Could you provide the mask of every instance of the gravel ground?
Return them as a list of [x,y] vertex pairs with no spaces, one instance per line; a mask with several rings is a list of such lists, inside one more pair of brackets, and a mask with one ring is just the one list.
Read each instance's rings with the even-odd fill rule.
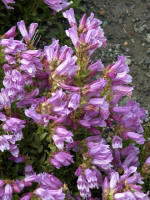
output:
[[150,0],[83,0],[83,5],[88,13],[94,12],[96,17],[100,19],[103,23],[104,32],[107,39],[107,48],[98,50],[95,54],[94,57],[95,60],[101,58],[105,66],[115,61],[119,53],[126,56],[133,78],[133,85],[134,87],[133,98],[137,101],[143,106],[150,112]]

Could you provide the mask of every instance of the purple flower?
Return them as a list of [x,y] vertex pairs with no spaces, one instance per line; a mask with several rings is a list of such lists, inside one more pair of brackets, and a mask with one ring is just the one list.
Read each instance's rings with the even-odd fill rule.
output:
[[15,118],[12,117],[6,120],[4,126],[3,124],[3,129],[8,132],[11,132],[17,134],[17,133],[22,131],[22,130],[25,126],[25,120],[22,120]]
[[[53,39],[52,43],[50,46],[46,46],[44,49],[45,59],[46,57],[45,64],[46,72],[47,72],[49,76],[55,77],[57,78],[60,76],[64,76],[68,79],[72,78],[75,74],[78,68],[78,67],[75,63],[77,59],[77,57],[76,56],[72,56],[73,52],[71,48],[67,46],[60,47],[59,45],[59,41],[54,39]],[[53,72],[52,74],[50,73]]]
[[13,0],[2,0],[2,1],[5,5],[7,9],[15,9],[12,7],[7,5],[10,4],[14,4],[16,2]]
[[119,85],[131,83],[132,79],[132,77],[128,74],[127,73],[129,72],[129,68],[127,64],[126,63],[126,57],[121,55],[122,56],[118,56],[118,60],[114,64],[110,65],[106,68],[106,76],[111,79],[113,85]]
[[53,11],[54,9],[54,13],[57,12],[62,11],[60,10],[65,10],[69,5],[70,7],[71,2],[67,2],[67,0],[44,0],[44,4],[45,2]]
[[58,169],[62,167],[63,166],[68,166],[73,163],[74,163],[72,156],[73,157],[69,152],[64,151],[60,151],[60,152],[54,154],[53,158],[50,159],[51,164],[57,168]]
[[13,185],[12,185],[14,193],[15,192],[20,193],[24,188],[24,184],[22,180],[20,181],[21,180],[17,180],[15,181],[14,181]]
[[5,54],[9,54],[10,56],[10,54],[14,55],[19,52],[25,50],[26,50],[26,46],[23,42],[18,40],[14,40],[14,38],[10,38],[8,39],[4,39],[0,40],[0,44],[5,47],[4,52]]
[[146,159],[145,163],[146,165],[150,165],[150,156]]
[[30,193],[28,193],[21,198],[20,200],[30,200],[32,196],[32,195],[31,191]]
[[23,98],[18,102],[17,103],[17,107],[22,108],[26,106],[30,106],[37,103],[37,98],[35,97],[39,94],[39,90],[37,87],[34,91],[33,89],[30,93],[25,94]]
[[2,152],[6,150],[9,150],[10,148],[9,142],[8,141],[4,136],[0,136],[0,149]]
[[65,195],[62,190],[63,189],[53,190],[42,188],[38,187],[40,188],[38,188],[33,192],[41,198],[43,199],[41,200],[57,200],[55,199],[61,200],[65,200]]
[[124,139],[128,139],[130,138],[136,141],[137,143],[142,144],[143,144],[145,140],[142,134],[141,134],[143,131],[142,125],[142,121],[145,117],[145,111],[144,109],[139,107],[139,104],[132,100],[131,100],[124,106],[115,106],[113,109],[114,113],[114,117],[116,112],[117,117],[115,117],[115,121],[119,123],[121,127],[122,125],[123,127],[123,128],[120,133],[122,134],[123,138]]
[[77,48],[79,43],[79,38],[77,30],[78,29],[74,26],[72,27],[67,30],[66,29],[66,34],[69,38],[70,37],[71,40],[74,46]]
[[125,134],[129,137],[128,138],[135,140],[138,144],[144,144],[145,140],[143,136],[143,135],[132,132],[128,132]]
[[49,187],[50,189],[54,189],[54,190],[58,189],[62,187],[62,184],[60,180],[52,174],[49,174],[45,172],[42,173],[37,175],[39,176],[37,176],[38,180],[37,178],[39,185],[40,183],[41,187]]
[[78,108],[80,101],[80,94],[76,93],[74,93],[70,95],[70,99],[68,104],[68,108],[75,110]]
[[29,28],[29,34],[28,32],[25,25],[24,21],[23,20],[19,22],[18,21],[17,25],[20,32],[23,37],[23,38],[27,44],[31,41],[32,38],[35,33],[35,31],[38,25],[37,23],[32,23]]
[[68,78],[72,78],[75,74],[78,68],[77,64],[76,66],[75,63],[77,59],[76,55],[75,57],[74,55],[72,58],[70,53],[68,53],[66,59],[59,65],[58,66],[54,72],[53,75],[53,77],[62,76],[67,76]]
[[[6,38],[15,37],[16,35],[16,26],[14,26],[10,28],[1,38]],[[13,0],[11,0],[11,1],[12,1]]]
[[98,141],[91,140],[99,136],[92,136],[91,138],[90,136],[90,141],[87,140],[88,138],[86,139],[87,141],[88,153],[89,155],[92,159],[91,163],[94,165],[95,165],[103,169],[103,170],[107,170],[111,168],[111,164],[110,164],[113,159],[111,151],[109,145],[106,145],[104,139],[100,139],[99,137],[99,141],[97,140]]
[[83,94],[85,94],[91,92],[92,93],[93,92],[97,92],[101,90],[106,86],[107,82],[105,79],[101,78],[98,79],[92,82],[91,83],[84,86],[84,88],[83,92],[84,90]]
[[114,136],[112,141],[112,145],[113,149],[120,148],[122,148],[122,139],[118,136]]
[[82,198],[87,199],[89,197],[91,197],[91,193],[89,187],[89,185],[84,175],[81,174],[78,178],[77,183],[78,190],[80,191],[80,195]]
[[6,185],[4,190],[4,194],[2,199],[4,199],[11,200],[13,191],[11,185],[7,184]]
[[11,144],[10,147],[10,154],[11,152],[12,156],[17,157],[19,156],[19,150],[17,146],[18,145]]
[[97,72],[102,71],[104,67],[104,65],[103,65],[101,60],[99,60],[93,64],[88,65],[87,70],[90,70],[92,72],[87,76],[91,77],[94,76]]
[[42,125],[47,126],[49,122],[49,120],[52,118],[47,114],[41,114],[37,113],[34,107],[32,107],[30,108],[25,110],[25,114],[26,116],[31,118],[36,122],[39,124],[44,124]]
[[63,12],[63,16],[67,19],[71,27],[76,26],[77,22],[76,24],[76,21],[73,8],[71,8],[65,12]]
[[121,154],[120,154],[121,156],[124,160],[122,164],[123,166],[128,167],[133,166],[137,167],[139,164],[139,160],[137,155],[139,154],[139,149],[136,147],[131,143],[130,145],[126,147],[121,150]]
[[16,163],[21,163],[25,162],[26,158],[22,155],[20,153],[20,156],[19,154],[17,158],[12,156],[7,159],[14,161]]
[[22,96],[24,96],[25,93],[24,88],[24,79],[20,72],[17,70],[12,70],[11,72],[6,74],[4,78],[3,83],[4,87],[11,90],[15,90],[17,94],[16,98],[19,100]]
[[27,74],[32,77],[35,77],[36,76],[38,72],[42,72],[43,67],[43,63],[42,65],[40,58],[42,54],[40,50],[28,50],[26,51],[25,51],[21,54],[20,59],[21,57],[20,62],[20,69]]
[[0,94],[0,109],[5,108],[3,107],[8,108],[10,108],[11,103],[16,100],[16,99],[18,92],[17,90],[13,88],[12,89],[8,88],[10,89],[6,89],[2,88]]
[[99,187],[97,175],[95,170],[93,170],[88,168],[84,170],[84,174],[89,185],[89,188],[94,189],[92,188],[97,188],[98,190]]
[[110,197],[119,200],[121,199],[124,200],[125,198],[130,199],[137,200],[135,199],[140,199],[142,200],[142,198],[147,199],[148,199],[148,195],[143,193],[141,189],[143,188],[139,185],[136,184],[143,184],[142,178],[141,178],[140,174],[136,172],[137,168],[133,166],[129,167],[131,168],[124,168],[124,174],[119,177],[119,173],[117,172],[112,172],[110,178],[110,182],[106,176],[104,183],[103,184],[103,194],[106,199],[109,195]]
[[32,165],[28,164],[25,166],[25,174],[26,178],[28,176],[34,175],[35,173],[33,170]]
[[61,126],[59,126],[55,128],[55,133],[57,133],[52,136],[52,137],[54,141],[54,142],[58,149],[63,150],[64,148],[64,142],[71,143],[73,142],[73,138],[72,140],[73,135],[71,131],[68,131],[65,127]]

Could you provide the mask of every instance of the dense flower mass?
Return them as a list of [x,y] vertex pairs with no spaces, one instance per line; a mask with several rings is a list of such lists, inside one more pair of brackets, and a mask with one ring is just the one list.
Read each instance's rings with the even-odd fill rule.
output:
[[[0,199],[5,200],[17,199],[26,200],[34,199],[51,200],[80,200],[84,199],[89,200],[149,200],[148,193],[144,193],[142,186],[144,180],[139,172],[140,164],[139,156],[141,147],[145,142],[144,131],[142,127],[142,123],[145,118],[145,111],[138,103],[131,99],[133,88],[130,84],[133,78],[129,75],[129,68],[126,62],[126,57],[122,55],[118,56],[117,61],[112,64],[105,67],[100,59],[93,64],[91,56],[97,48],[106,46],[106,38],[102,29],[100,20],[95,18],[93,13],[88,17],[84,14],[78,25],[72,8],[62,14],[68,20],[70,27],[65,34],[71,39],[73,48],[66,45],[61,46],[58,40],[53,38],[51,44],[43,49],[37,49],[34,45],[34,38],[38,24],[32,22],[28,30],[23,20],[17,23],[18,29],[22,36],[21,40],[15,39],[16,34],[16,26],[14,26],[3,35],[0,38],[1,53],[3,53],[5,62],[2,67],[4,72],[3,87],[0,92],[0,119],[1,123],[0,148],[0,160],[8,161],[8,173],[2,163],[2,167],[0,182]],[[66,8],[71,4],[64,0],[54,1],[45,0],[44,2],[57,12]],[[145,162],[142,168],[142,176],[146,173],[150,173],[150,157],[148,157]],[[128,99],[126,104],[121,103],[122,96]],[[10,10],[8,3],[16,3],[13,1],[3,1]],[[15,173],[10,176],[11,169],[12,167]]]

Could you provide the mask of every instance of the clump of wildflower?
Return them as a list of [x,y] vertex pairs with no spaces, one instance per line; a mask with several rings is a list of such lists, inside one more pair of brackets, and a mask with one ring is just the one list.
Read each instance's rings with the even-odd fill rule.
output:
[[[145,117],[145,110],[137,103],[130,98],[126,105],[120,106],[119,102],[122,96],[127,96],[131,98],[133,87],[129,86],[133,78],[128,74],[129,69],[124,56],[119,56],[116,62],[106,67],[105,68],[101,60],[93,63],[90,57],[96,49],[100,47],[105,47],[106,43],[106,39],[99,20],[95,18],[93,13],[88,17],[84,14],[78,27],[75,17],[73,9],[70,9],[62,14],[67,18],[71,27],[65,32],[71,39],[76,51],[66,45],[61,47],[58,40],[53,39],[51,45],[45,46],[43,50],[34,48],[34,39],[38,24],[32,22],[28,31],[23,20],[17,23],[18,28],[22,36],[22,40],[16,40],[16,27],[13,27],[0,38],[0,44],[5,55],[6,63],[3,65],[4,73],[3,87],[0,93],[0,118],[1,124],[0,147],[2,154],[8,150],[11,154],[8,158],[10,162],[16,162],[13,164],[25,166],[25,169],[18,172],[21,174],[16,180],[0,180],[0,199],[12,199],[15,192],[23,200],[36,199],[51,200],[78,199],[96,200],[102,197],[103,200],[122,200],[126,199],[135,200],[149,199],[148,194],[145,194],[142,190],[143,179],[138,171],[139,163],[139,151],[138,144],[142,145],[145,141],[143,134],[142,122]],[[77,194],[72,193],[72,186],[65,183],[70,180],[65,181],[65,174],[68,167],[74,175],[78,177],[69,184],[74,184],[75,191],[79,190]],[[69,4],[65,1],[44,1],[55,9],[56,3],[62,3],[61,8],[58,6],[56,11],[66,8]],[[144,164],[142,172],[149,172],[149,157]],[[25,142],[34,136],[33,145]],[[62,177],[63,183],[53,175],[58,173],[58,177]],[[32,148],[28,153],[28,144]],[[34,132],[29,128],[34,126]],[[93,190],[98,190],[98,195]],[[72,179],[71,173],[68,177]],[[39,162],[39,166],[35,162]]]

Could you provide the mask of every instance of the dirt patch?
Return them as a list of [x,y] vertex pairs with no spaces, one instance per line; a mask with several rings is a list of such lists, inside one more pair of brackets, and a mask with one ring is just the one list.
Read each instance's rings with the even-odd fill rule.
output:
[[137,101],[143,106],[150,111],[150,1],[148,0],[87,0],[83,0],[83,5],[85,6],[88,13],[94,12],[96,17],[100,19],[103,23],[103,27],[107,38],[107,48],[98,50],[94,55],[94,59],[101,58],[105,65],[109,64],[115,61],[119,53],[126,56],[133,78],[133,83],[134,87],[133,98]]

